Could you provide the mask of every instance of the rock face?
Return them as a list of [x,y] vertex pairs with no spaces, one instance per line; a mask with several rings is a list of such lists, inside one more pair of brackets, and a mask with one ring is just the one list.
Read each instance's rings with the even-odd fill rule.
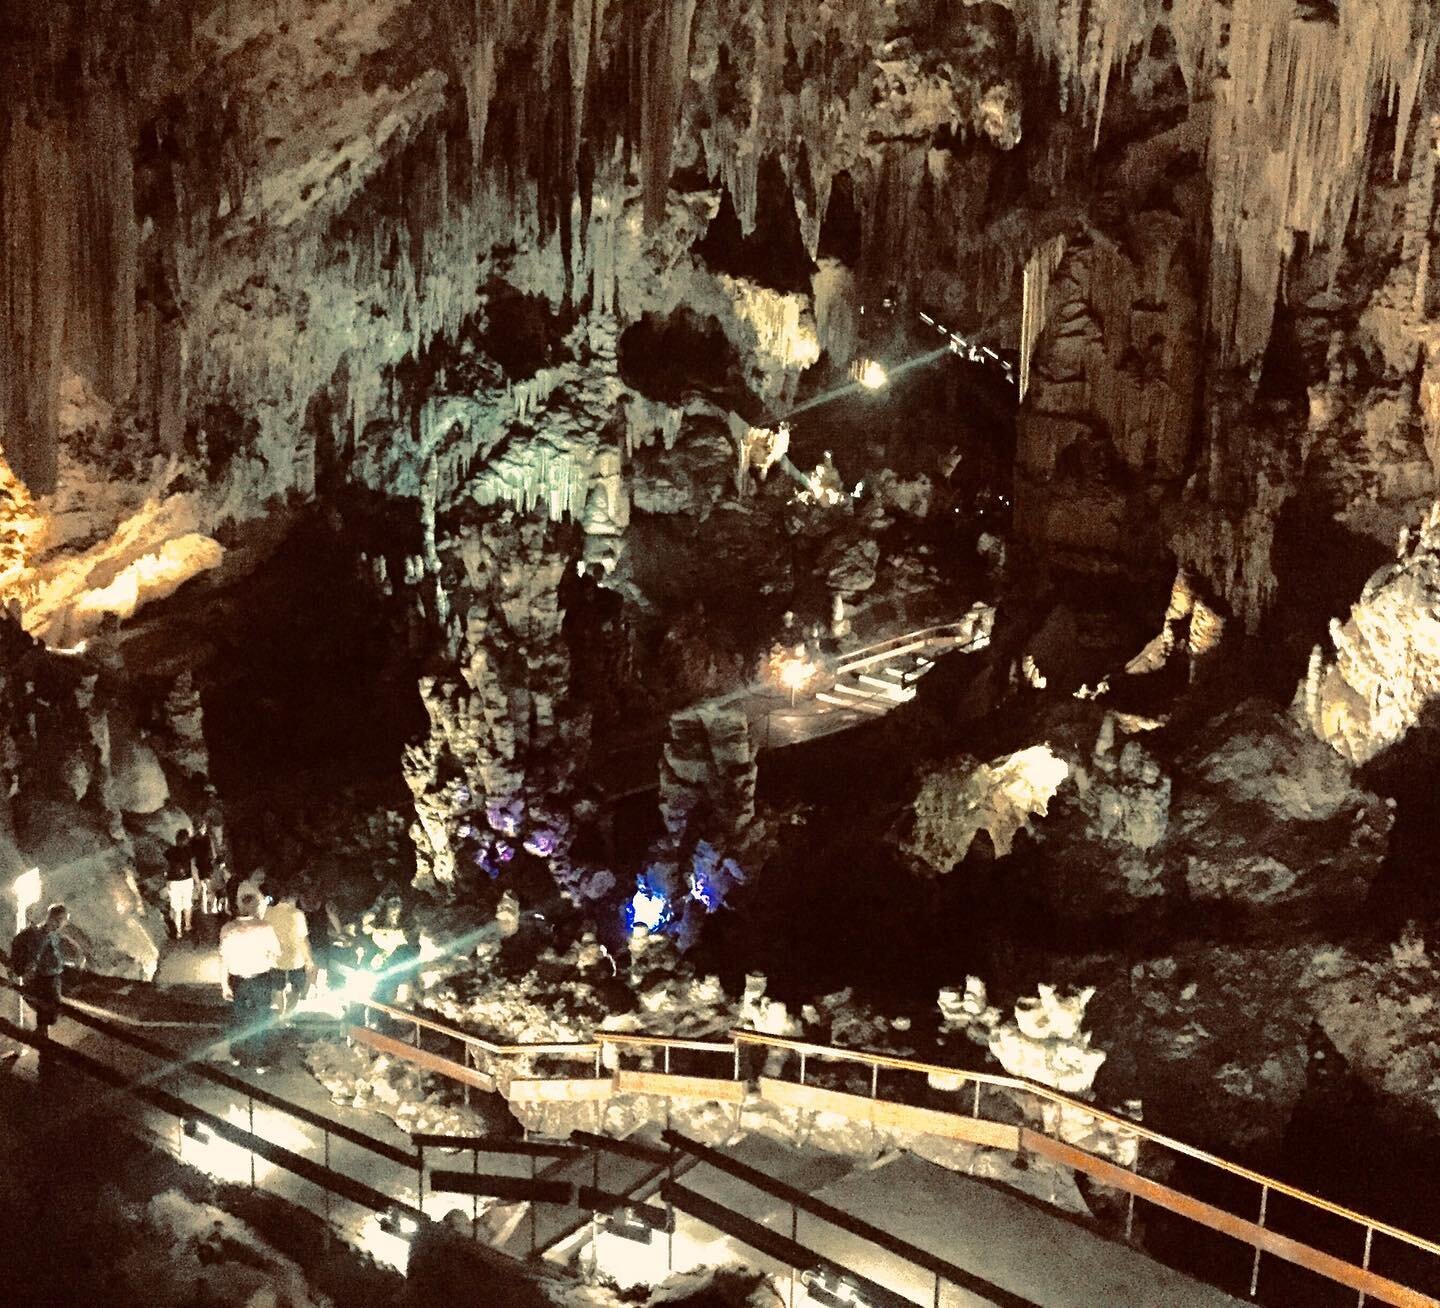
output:
[[922,783],[913,805],[914,825],[901,847],[933,874],[944,874],[965,857],[980,830],[989,833],[996,857],[1008,855],[1017,832],[1030,829],[1032,817],[1045,815],[1049,802],[1069,774],[1069,765],[1046,746],[1034,746],[987,764],[961,758],[930,773]]
[[1191,252],[1178,216],[1151,210],[1132,217],[1120,242],[1096,235],[1083,242],[1072,242],[1052,277],[1041,317],[1048,324],[1030,374],[1030,392],[1019,419],[1016,464],[1016,527],[1049,561],[1084,570],[1146,569],[1159,558],[1158,506],[1177,494],[1194,438],[1194,402],[1200,367],[1199,316]]
[[1316,654],[1299,700],[1315,734],[1351,763],[1364,763],[1402,738],[1440,691],[1440,507],[1432,507],[1412,542],[1408,530],[1402,537],[1399,561],[1372,577],[1344,623],[1332,621],[1333,662]]
[[1253,911],[1278,926],[1357,909],[1379,870],[1393,816],[1385,801],[1355,785],[1345,762],[1319,743],[1295,719],[1251,701],[1222,716],[1182,764],[1188,782],[1174,809],[1171,850],[1182,865],[1189,894],[1198,904],[1227,904]]

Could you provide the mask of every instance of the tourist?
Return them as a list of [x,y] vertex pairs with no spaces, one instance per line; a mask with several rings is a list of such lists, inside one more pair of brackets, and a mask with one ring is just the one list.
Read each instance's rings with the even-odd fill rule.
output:
[[232,1063],[263,1072],[268,1061],[268,1029],[271,1011],[271,974],[280,960],[280,944],[273,927],[260,917],[260,895],[251,885],[240,889],[237,895],[237,915],[222,928],[220,935],[221,986],[224,997],[233,1001],[230,1056]]
[[214,893],[218,850],[207,821],[202,818],[197,823],[195,832],[190,842],[190,854],[201,896],[201,912],[207,914],[215,912],[217,907]]
[[166,880],[170,912],[176,940],[184,939],[192,929],[195,900],[199,884],[194,863],[192,842],[189,830],[181,828],[166,854]]
[[297,902],[306,919],[308,940],[317,984],[322,986],[328,981],[332,963],[331,952],[333,943],[342,937],[344,932],[338,915],[326,896],[322,885],[315,878],[307,877],[302,885]]
[[62,952],[61,935],[69,920],[68,911],[62,903],[49,906],[41,931],[41,939],[26,981],[27,997],[36,1014],[37,1033],[42,1041],[47,1041],[49,1029],[59,1017],[63,993],[64,956]]
[[[43,909],[37,904],[29,907],[26,912],[26,924],[12,941],[9,958],[10,968],[14,980],[24,987],[28,988],[45,934],[44,929],[45,915]],[[21,1009],[21,1023],[23,1027],[25,1017]]]
[[297,893],[291,886],[281,893],[279,899],[265,915],[265,921],[275,933],[279,946],[279,957],[271,979],[272,989],[279,997],[279,1009],[282,1019],[290,1013],[303,995],[313,967],[306,916],[297,903]]

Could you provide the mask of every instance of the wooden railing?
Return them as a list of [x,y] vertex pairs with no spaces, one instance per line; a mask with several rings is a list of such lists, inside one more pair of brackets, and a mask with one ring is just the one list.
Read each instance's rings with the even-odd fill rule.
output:
[[[475,1084],[475,1072],[516,1104],[602,1102],[614,1094],[638,1093],[734,1102],[740,1115],[749,1095],[744,1050],[794,1059],[798,1077],[759,1076],[759,1101],[792,1111],[834,1113],[884,1129],[933,1135],[1047,1160],[1127,1195],[1125,1235],[1131,1235],[1136,1198],[1248,1245],[1254,1250],[1248,1285],[1252,1298],[1257,1290],[1262,1255],[1267,1253],[1356,1292],[1361,1306],[1368,1300],[1409,1308],[1440,1308],[1440,1300],[1370,1270],[1376,1237],[1384,1237],[1433,1260],[1440,1275],[1440,1244],[1177,1140],[1125,1117],[1022,1078],[941,1065],[884,1053],[835,1047],[751,1030],[733,1030],[727,1040],[698,1040],[641,1033],[597,1032],[591,1041],[501,1045],[430,1018],[371,1001],[366,1007],[413,1027],[416,1048],[392,1040],[392,1051],[463,1084]],[[1255,1220],[1246,1219],[1141,1172],[1142,1150],[1150,1173],[1163,1156],[1180,1157],[1255,1187]],[[1354,1225],[1358,1264],[1276,1231],[1266,1224],[1275,1195]],[[919,1075],[948,1094],[969,1095],[968,1112],[917,1106],[897,1096],[892,1075],[882,1094],[882,1073]],[[868,1071],[868,1094],[830,1088],[815,1083],[812,1060]],[[704,1077],[672,1073],[673,1054],[725,1056],[728,1076]],[[465,1048],[458,1064],[419,1048],[421,1030],[437,1031]],[[537,1074],[535,1062],[552,1058],[585,1062],[585,1076]],[[622,1058],[639,1053],[661,1070],[625,1068]],[[375,1044],[375,1033],[352,1026],[351,1036]]]

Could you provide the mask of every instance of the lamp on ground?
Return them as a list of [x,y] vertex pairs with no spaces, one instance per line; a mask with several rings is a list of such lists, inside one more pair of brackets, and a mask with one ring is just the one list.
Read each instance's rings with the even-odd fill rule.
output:
[[801,1280],[811,1300],[828,1308],[871,1308],[870,1301],[863,1296],[854,1282],[834,1271],[824,1268],[815,1268],[802,1273]]
[[599,1224],[602,1231],[641,1245],[649,1245],[652,1241],[654,1227],[639,1215],[633,1207],[627,1207],[603,1218]]
[[392,1208],[381,1214],[378,1219],[378,1226],[388,1234],[407,1239],[414,1236],[419,1231],[419,1223],[416,1217],[404,1209]]
[[888,384],[888,374],[884,366],[874,359],[860,358],[853,361],[850,368],[850,377],[862,388],[876,392]]
[[776,665],[776,676],[781,686],[789,691],[791,709],[795,707],[797,693],[809,684],[818,671],[817,665],[801,653],[783,655]]

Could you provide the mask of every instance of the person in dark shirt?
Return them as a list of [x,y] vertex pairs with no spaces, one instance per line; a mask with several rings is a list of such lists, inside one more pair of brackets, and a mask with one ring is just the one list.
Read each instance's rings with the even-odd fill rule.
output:
[[188,829],[181,829],[166,854],[166,875],[168,899],[176,939],[183,939],[192,929],[196,893],[199,887],[193,855],[193,843]]
[[41,930],[43,934],[32,968],[26,980],[26,992],[29,1002],[36,1012],[37,1030],[42,1039],[48,1039],[48,1030],[58,1018],[63,994],[64,959],[61,946],[61,933],[70,919],[65,905],[56,903],[50,906]]

